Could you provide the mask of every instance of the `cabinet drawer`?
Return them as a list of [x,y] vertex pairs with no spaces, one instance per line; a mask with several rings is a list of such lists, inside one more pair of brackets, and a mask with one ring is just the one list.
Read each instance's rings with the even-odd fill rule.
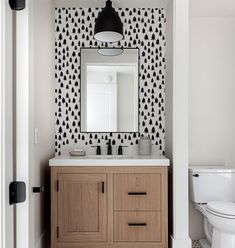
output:
[[161,210],[161,174],[114,174],[114,209],[117,210]]
[[135,242],[139,241],[146,242],[161,242],[161,217],[160,212],[114,212],[114,242]]

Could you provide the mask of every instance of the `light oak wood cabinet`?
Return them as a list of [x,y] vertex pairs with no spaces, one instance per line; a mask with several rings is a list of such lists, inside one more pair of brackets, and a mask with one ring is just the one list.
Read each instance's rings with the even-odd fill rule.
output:
[[53,166],[51,169],[51,248],[73,248],[77,247],[90,248],[168,248],[167,205],[167,167],[150,166],[113,167],[109,166],[99,167],[86,166],[80,167],[69,167]]

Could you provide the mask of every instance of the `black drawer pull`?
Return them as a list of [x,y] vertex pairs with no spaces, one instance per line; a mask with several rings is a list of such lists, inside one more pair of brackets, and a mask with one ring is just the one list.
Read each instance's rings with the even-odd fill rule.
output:
[[147,226],[147,223],[128,223],[129,226]]
[[147,195],[147,192],[128,192],[128,195]]
[[105,191],[105,184],[103,180],[101,184],[101,190],[103,194]]

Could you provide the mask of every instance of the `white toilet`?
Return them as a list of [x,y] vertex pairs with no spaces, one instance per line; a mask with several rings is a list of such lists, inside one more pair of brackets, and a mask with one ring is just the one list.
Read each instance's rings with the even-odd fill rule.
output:
[[195,208],[203,214],[204,220],[204,229],[206,238],[199,241],[203,248],[235,248],[235,167],[213,166],[208,167],[202,166],[191,166],[189,169],[189,177],[190,197],[191,201],[195,203]]

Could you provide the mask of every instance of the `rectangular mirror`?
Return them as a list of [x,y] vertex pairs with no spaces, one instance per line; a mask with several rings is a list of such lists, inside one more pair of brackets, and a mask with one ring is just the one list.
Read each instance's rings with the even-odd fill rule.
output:
[[139,53],[138,49],[124,49],[120,55],[113,56],[116,52],[120,53],[120,49],[108,48],[104,51],[106,55],[101,55],[98,48],[81,48],[81,132],[138,132],[138,91],[139,85],[138,81],[139,69]]

